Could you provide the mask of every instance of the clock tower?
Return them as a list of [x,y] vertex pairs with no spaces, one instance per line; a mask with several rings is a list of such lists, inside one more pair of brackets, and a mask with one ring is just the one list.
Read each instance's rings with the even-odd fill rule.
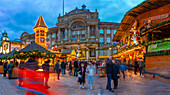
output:
[[48,30],[48,29],[46,25],[42,16],[41,15],[38,19],[37,23],[36,24],[33,29],[35,32],[35,43],[36,43],[42,46],[46,47],[46,38]]

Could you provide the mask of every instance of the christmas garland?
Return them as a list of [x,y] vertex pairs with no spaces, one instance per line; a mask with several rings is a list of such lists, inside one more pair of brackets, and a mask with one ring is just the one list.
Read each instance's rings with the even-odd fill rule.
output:
[[127,47],[112,55],[116,55],[122,53],[126,51],[134,48],[139,46],[143,46],[143,44],[139,44],[137,45],[133,44],[135,45],[129,46]]
[[144,44],[144,46],[147,46],[153,44],[165,42],[169,42],[170,40],[170,38],[165,38],[165,39],[153,41],[149,42]]
[[157,56],[166,55],[170,55],[170,50],[166,50],[168,51],[160,51],[154,52],[144,53],[144,56]]
[[154,25],[149,28],[144,30],[140,32],[140,35],[143,36],[142,33],[144,33],[150,30],[160,26],[164,25],[168,23],[170,23],[170,20],[169,20],[162,22]]

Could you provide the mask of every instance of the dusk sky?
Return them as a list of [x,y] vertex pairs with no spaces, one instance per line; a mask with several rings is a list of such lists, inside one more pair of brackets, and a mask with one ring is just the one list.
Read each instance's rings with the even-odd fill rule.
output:
[[[12,40],[16,38],[20,38],[20,35],[24,32],[34,33],[33,28],[39,16],[43,16],[43,17],[48,28],[54,27],[57,22],[57,18],[60,12],[62,14],[63,9],[62,11],[63,3],[62,5],[63,0],[0,0],[0,30],[4,31],[5,30],[7,31],[9,39]],[[109,22],[116,22],[120,23],[125,13],[135,6],[145,0],[65,0],[65,12],[69,12],[73,10],[77,7],[80,9],[83,4],[84,3],[88,9],[93,12],[96,8],[98,10],[99,14],[100,21]],[[2,37],[1,33],[0,37]]]

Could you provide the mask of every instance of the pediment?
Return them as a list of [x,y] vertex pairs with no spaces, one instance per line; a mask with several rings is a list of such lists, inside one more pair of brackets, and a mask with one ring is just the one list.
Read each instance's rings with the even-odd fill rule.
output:
[[85,13],[89,13],[89,11],[82,10],[78,9],[76,9],[72,11],[65,15],[69,15],[78,14]]

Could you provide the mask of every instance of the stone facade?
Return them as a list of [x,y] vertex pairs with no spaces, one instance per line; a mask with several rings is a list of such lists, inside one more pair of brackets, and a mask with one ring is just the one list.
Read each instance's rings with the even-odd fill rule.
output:
[[106,56],[110,56],[113,51],[109,51],[109,53],[103,52],[101,52],[104,54],[100,54],[100,52],[100,50],[95,50],[103,46],[109,45],[108,46],[115,44],[113,42],[113,37],[118,27],[119,23],[107,22],[100,22],[99,16],[99,14],[96,8],[95,12],[91,12],[88,8],[87,10],[85,5],[83,5],[81,10],[77,8],[68,13],[67,12],[64,16],[60,16],[60,14],[58,18],[58,23],[55,25],[58,27],[49,28],[47,34],[47,45],[50,49],[56,46],[57,50],[61,51],[64,49],[73,49],[71,48],[77,49],[77,52],[80,53],[78,57],[86,57],[87,60],[90,56],[91,57],[98,59],[98,57],[99,55]]

